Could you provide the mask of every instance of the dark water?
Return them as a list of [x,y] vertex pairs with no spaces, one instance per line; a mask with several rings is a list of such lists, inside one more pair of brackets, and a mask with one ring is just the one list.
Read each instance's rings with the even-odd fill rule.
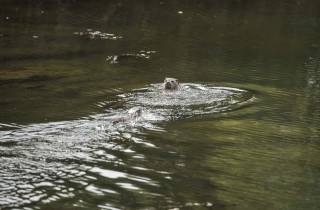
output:
[[[320,2],[313,0],[269,1],[219,0],[187,1],[76,1],[17,1],[1,0],[0,17],[0,209],[225,209],[254,210],[259,209],[316,210],[320,208],[320,66]],[[166,76],[180,78],[181,90],[171,93],[162,92],[160,84]],[[132,118],[127,111],[139,106],[143,115]]]

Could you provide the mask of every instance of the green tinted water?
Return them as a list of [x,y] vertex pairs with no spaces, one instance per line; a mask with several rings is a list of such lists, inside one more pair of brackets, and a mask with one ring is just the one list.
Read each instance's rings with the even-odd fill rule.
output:
[[[3,0],[0,9],[0,130],[0,169],[0,208],[8,209],[28,207],[34,209],[237,209],[245,210],[266,209],[320,209],[319,171],[320,101],[320,6],[318,1],[137,1],[69,1],[65,2],[11,1]],[[129,92],[134,89],[161,82],[165,76],[177,77],[182,82],[205,83],[248,90],[255,96],[254,102],[230,111],[156,123],[157,128],[140,128],[138,133],[124,129],[114,136],[91,136],[91,132],[68,135],[68,129],[79,126],[75,121],[108,112],[124,108],[122,103],[109,103],[117,92]],[[138,53],[142,50],[157,51],[148,58],[131,56],[113,64],[107,60],[108,56]],[[89,29],[114,34],[115,40],[86,34]],[[48,131],[57,127],[51,122],[63,122],[68,124],[67,129]],[[53,153],[45,159],[40,159],[48,151]]]

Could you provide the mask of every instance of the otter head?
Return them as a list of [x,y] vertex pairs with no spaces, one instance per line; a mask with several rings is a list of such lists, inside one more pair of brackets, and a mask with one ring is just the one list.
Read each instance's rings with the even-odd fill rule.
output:
[[164,83],[164,89],[167,90],[177,90],[179,88],[179,84],[178,79],[172,78],[165,78]]
[[135,107],[131,108],[128,112],[129,118],[135,119],[136,118],[140,117],[142,114],[142,108],[140,107]]

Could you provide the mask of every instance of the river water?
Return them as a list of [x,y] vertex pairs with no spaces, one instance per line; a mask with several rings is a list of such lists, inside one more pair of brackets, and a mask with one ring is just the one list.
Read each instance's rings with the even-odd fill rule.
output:
[[[313,0],[277,1],[273,0],[251,1],[238,0],[168,1],[128,1],[124,0],[98,1],[72,0],[68,1],[2,0],[0,11],[0,209],[62,209],[161,209],[272,210],[316,210],[320,208],[320,170],[319,166],[320,132],[320,2]],[[180,84],[179,91],[163,91],[162,81],[166,77],[179,78]],[[142,110],[140,115],[129,114],[136,109]]]

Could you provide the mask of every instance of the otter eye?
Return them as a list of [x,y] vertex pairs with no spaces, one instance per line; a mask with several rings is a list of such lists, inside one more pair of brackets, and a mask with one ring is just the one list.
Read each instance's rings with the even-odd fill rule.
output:
[[174,81],[171,81],[171,83],[174,83]]

